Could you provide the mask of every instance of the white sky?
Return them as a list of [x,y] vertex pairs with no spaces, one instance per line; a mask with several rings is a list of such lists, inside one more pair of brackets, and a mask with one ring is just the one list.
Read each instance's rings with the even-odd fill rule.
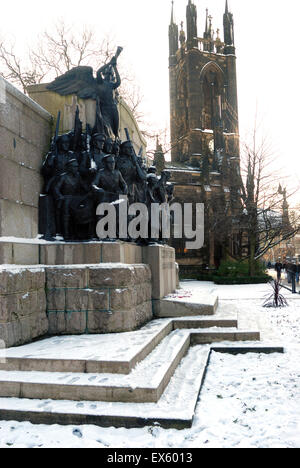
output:
[[[247,131],[253,124],[256,105],[265,130],[270,136],[275,152],[279,158],[279,166],[283,168],[283,173],[292,177],[285,183],[294,187],[300,184],[300,156],[298,146],[300,94],[299,84],[299,52],[298,54],[300,4],[298,0],[250,0],[229,0],[230,8],[234,15],[237,58],[240,127],[241,139],[245,136]],[[92,0],[85,2],[74,0],[51,0],[44,2],[37,0],[13,1],[4,3],[1,8],[1,23],[0,36],[15,37],[17,45],[22,47],[50,25],[58,18],[62,17],[78,26],[85,25],[94,27],[101,38],[104,33],[110,33],[114,38],[116,43],[124,47],[120,60],[132,68],[145,97],[143,107],[156,128],[162,128],[169,124],[168,38],[168,27],[170,20],[171,1],[167,0]],[[205,9],[207,6],[213,17],[213,27],[223,29],[223,16],[225,0],[193,0],[198,9],[198,35],[202,37],[205,20]],[[185,19],[185,10],[188,0],[175,0],[175,17],[178,23]]]

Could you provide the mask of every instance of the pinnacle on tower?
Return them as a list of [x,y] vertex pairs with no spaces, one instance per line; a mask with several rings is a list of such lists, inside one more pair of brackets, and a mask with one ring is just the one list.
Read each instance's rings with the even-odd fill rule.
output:
[[186,40],[185,31],[184,33],[183,24],[184,24],[182,20],[181,24],[181,28],[179,36],[179,40],[181,45],[181,48],[184,48]]
[[157,170],[157,173],[160,174],[165,168],[165,159],[163,150],[159,140],[159,136],[157,134],[156,139],[156,150],[154,154],[154,164]]
[[197,10],[196,5],[193,4],[191,0],[189,0],[186,10],[187,26],[187,48],[189,49],[194,48],[198,48],[198,43],[197,22]]
[[204,38],[207,38],[208,36],[207,37],[208,33],[208,9],[206,9],[206,20],[205,27]]
[[214,49],[213,41],[214,37],[214,33],[212,29],[212,19],[213,19],[211,15],[209,15],[209,11],[210,10],[206,9],[206,14],[205,31],[203,36],[204,40],[204,51],[207,51],[212,52]]
[[228,4],[228,0],[226,0],[225,7],[225,12],[223,17],[224,33],[225,50],[225,54],[235,54],[234,35],[234,24],[233,15],[229,10]]
[[174,0],[172,0],[171,16],[171,23],[169,24],[173,25],[174,23]]
[[169,52],[170,58],[174,57],[175,56],[178,49],[178,44],[179,36],[178,27],[176,23],[175,25],[174,18],[174,1],[172,0],[171,15],[171,21],[169,27]]
[[228,0],[226,0],[225,10],[225,14],[228,14],[229,12],[228,4]]

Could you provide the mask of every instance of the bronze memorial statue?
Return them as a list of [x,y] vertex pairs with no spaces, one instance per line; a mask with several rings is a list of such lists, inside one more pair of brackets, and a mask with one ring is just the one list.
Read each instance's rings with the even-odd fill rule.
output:
[[119,130],[119,114],[115,95],[115,91],[121,84],[121,79],[117,69],[117,59],[123,49],[119,46],[115,55],[108,64],[103,65],[97,72],[97,77],[94,79],[92,67],[82,66],[76,67],[70,70],[63,75],[55,79],[47,88],[63,96],[74,94],[83,99],[93,99],[97,101],[97,110],[96,127],[98,125],[97,131],[105,133],[108,137],[112,136],[117,139]]
[[[76,67],[54,80],[47,88],[62,95],[76,94],[80,99],[94,99],[96,103],[96,111],[95,126],[86,125],[85,132],[79,117],[79,108],[76,109],[74,127],[71,132],[59,136],[60,111],[58,115],[56,128],[49,152],[46,157],[41,170],[45,182],[43,192],[40,197],[39,216],[40,233],[49,241],[55,240],[59,234],[66,241],[82,241],[96,238],[97,206],[101,203],[115,204],[118,212],[118,201],[120,196],[127,197],[128,204],[142,203],[147,207],[149,214],[148,219],[150,228],[152,203],[165,204],[172,202],[174,187],[169,181],[170,173],[163,171],[161,177],[157,176],[155,165],[148,169],[142,157],[142,148],[137,156],[127,128],[125,131],[127,140],[123,142],[119,139],[119,116],[115,93],[121,82],[117,67],[117,59],[123,49],[119,47],[114,57],[97,71],[97,78],[93,78],[93,69],[89,67]],[[163,241],[160,235],[154,242]],[[143,242],[151,242],[150,238]]]

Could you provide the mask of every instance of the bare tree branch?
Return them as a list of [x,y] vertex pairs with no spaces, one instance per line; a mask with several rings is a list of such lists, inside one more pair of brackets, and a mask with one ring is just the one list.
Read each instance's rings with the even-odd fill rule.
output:
[[[90,66],[96,69],[110,60],[116,49],[116,45],[111,37],[107,35],[99,42],[92,29],[86,27],[79,30],[60,19],[48,30],[39,35],[36,46],[29,47],[28,56],[21,59],[15,51],[15,44],[8,44],[4,41],[0,42],[0,63],[2,76],[16,85],[27,95],[27,86],[51,81],[76,66]],[[123,82],[120,92],[132,111],[134,116],[139,123],[143,122],[144,116],[141,107],[143,96],[140,87],[136,85],[136,80],[132,72],[126,70],[122,73]]]

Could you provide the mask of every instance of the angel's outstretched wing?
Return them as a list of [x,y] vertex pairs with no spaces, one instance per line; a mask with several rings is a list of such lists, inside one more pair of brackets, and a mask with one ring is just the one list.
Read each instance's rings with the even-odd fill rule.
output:
[[57,77],[54,81],[47,86],[47,90],[48,89],[57,93],[63,96],[72,94],[76,94],[79,98],[86,99],[96,99],[97,95],[97,84],[96,80],[93,75],[93,68],[86,66],[80,66],[72,69],[61,76]]

